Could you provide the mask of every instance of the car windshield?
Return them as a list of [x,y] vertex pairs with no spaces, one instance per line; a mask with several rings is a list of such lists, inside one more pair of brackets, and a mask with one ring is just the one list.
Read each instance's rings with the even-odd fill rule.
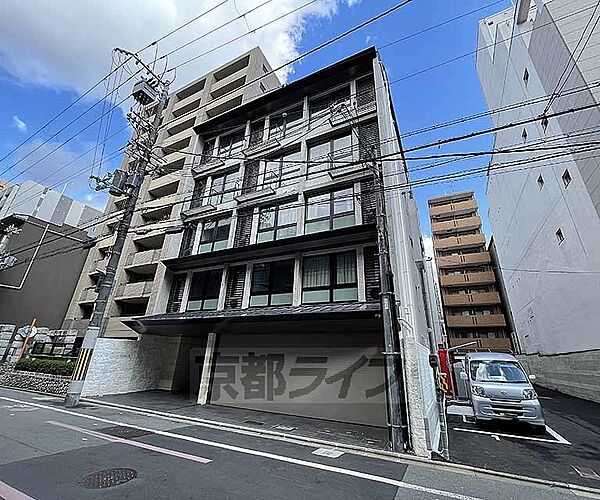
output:
[[470,364],[471,378],[473,381],[482,382],[515,383],[524,383],[528,382],[527,377],[523,371],[517,363],[508,361],[472,361]]

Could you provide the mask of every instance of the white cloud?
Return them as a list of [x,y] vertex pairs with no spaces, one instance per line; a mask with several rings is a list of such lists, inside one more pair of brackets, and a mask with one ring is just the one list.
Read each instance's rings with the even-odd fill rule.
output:
[[[3,0],[3,14],[0,18],[0,64],[11,74],[23,82],[37,84],[60,90],[74,90],[81,93],[107,73],[110,67],[111,51],[116,46],[131,50],[138,49],[217,4],[218,0],[200,2],[192,0],[107,0],[100,2],[74,2],[70,0],[57,0],[50,2],[37,2],[35,8],[21,0]],[[209,36],[172,55],[168,61],[171,66],[234,38],[271,20],[277,20],[272,24],[178,70],[176,86],[180,86],[256,45],[260,45],[273,66],[278,66],[297,55],[299,45],[307,27],[320,20],[324,22],[337,13],[341,5],[352,6],[358,4],[358,0],[321,0],[288,16],[283,15],[304,4],[307,0],[273,0],[265,6]],[[164,53],[216,27],[261,4],[264,0],[232,0],[159,43],[159,53]],[[153,48],[143,54],[149,59],[155,54]],[[289,75],[289,69],[279,75],[285,80]]]
[[27,124],[21,119],[16,115],[13,115],[12,119],[13,125],[19,131],[23,133],[27,133]]

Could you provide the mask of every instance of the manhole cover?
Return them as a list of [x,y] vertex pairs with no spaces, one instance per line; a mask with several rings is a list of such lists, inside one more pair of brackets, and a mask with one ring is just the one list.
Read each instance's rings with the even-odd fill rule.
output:
[[124,426],[114,426],[101,429],[98,429],[99,432],[116,437],[127,439],[133,439],[139,437],[150,435],[152,434],[152,432],[141,430],[135,428]]
[[137,473],[135,470],[127,468],[114,468],[95,472],[86,476],[79,481],[79,484],[85,488],[90,489],[102,489],[117,486],[125,483],[137,477]]

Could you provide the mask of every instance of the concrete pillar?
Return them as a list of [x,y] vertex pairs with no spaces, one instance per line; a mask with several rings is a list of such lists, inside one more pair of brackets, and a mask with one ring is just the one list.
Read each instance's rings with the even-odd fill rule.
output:
[[209,333],[207,340],[199,389],[198,395],[197,404],[203,405],[208,403],[208,394],[209,388],[216,343],[216,333]]

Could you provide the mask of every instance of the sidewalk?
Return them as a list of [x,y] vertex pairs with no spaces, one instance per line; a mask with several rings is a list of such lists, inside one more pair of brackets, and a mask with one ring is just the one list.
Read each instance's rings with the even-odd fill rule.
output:
[[175,394],[165,391],[145,391],[140,392],[91,398],[84,398],[82,402],[95,400],[104,403],[110,403],[134,407],[140,409],[171,413],[192,418],[208,420],[252,429],[256,431],[270,431],[312,439],[386,451],[389,450],[388,443],[387,429],[371,426],[336,422],[332,421],[245,409],[214,405],[197,405],[184,395]]

